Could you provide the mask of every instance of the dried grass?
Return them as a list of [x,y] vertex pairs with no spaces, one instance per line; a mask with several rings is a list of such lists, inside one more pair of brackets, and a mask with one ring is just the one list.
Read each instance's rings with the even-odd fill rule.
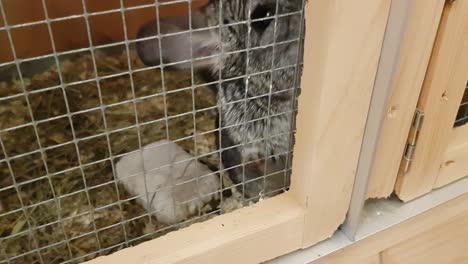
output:
[[[145,210],[134,200],[115,205],[118,201],[131,198],[130,194],[120,185],[113,183],[105,184],[113,180],[112,167],[109,161],[96,162],[111,157],[139,149],[138,129],[132,128],[109,134],[111,152],[105,135],[78,141],[79,156],[73,141],[72,126],[78,139],[92,137],[106,132],[103,119],[106,118],[108,131],[125,128],[135,125],[135,105],[131,102],[104,108],[104,117],[100,109],[72,116],[72,124],[68,117],[55,119],[38,125],[39,142],[43,148],[55,147],[41,153],[37,152],[10,161],[17,184],[29,182],[14,189],[7,162],[0,162],[0,194],[0,242],[0,261],[15,256],[27,254],[9,263],[39,263],[38,255],[34,253],[25,254],[38,248],[47,247],[39,252],[45,263],[59,263],[75,257],[78,261],[94,258],[96,254],[88,255],[98,250],[98,239],[103,248],[111,248],[101,253],[106,255],[124,246],[111,247],[124,242],[124,228],[128,241],[150,234],[131,244],[135,244],[169,232],[154,233],[164,226],[147,216]],[[139,123],[148,123],[140,127],[142,145],[166,138],[166,121],[150,122],[164,117],[164,96],[160,95],[163,90],[160,70],[151,70],[133,74],[136,98],[145,97],[136,101]],[[60,85],[56,66],[49,66],[46,70],[24,77],[34,118],[37,122],[67,114],[67,108],[62,89],[36,92],[41,89]],[[39,150],[38,139],[31,125],[23,128],[0,133],[8,157],[12,157]],[[99,92],[95,80],[83,84],[67,86],[65,90],[69,109],[74,112],[100,107]],[[27,124],[31,122],[30,114],[24,97],[20,96],[0,102],[0,130]],[[65,82],[76,82],[94,77],[91,54],[80,54],[61,59],[61,70]],[[116,104],[133,98],[129,75],[100,80],[103,104]],[[167,116],[173,116],[191,112],[193,108],[192,89],[167,94]],[[116,56],[97,53],[98,71],[100,76],[122,72],[128,69],[126,53]],[[193,139],[177,141],[188,153],[198,155],[215,151],[215,134],[209,134],[195,137],[197,150]],[[191,136],[194,132],[192,114],[168,120],[169,139],[176,140]],[[190,72],[166,72],[164,77],[167,91],[191,86]],[[196,115],[196,133],[211,131],[215,129],[216,110],[207,110]],[[195,89],[195,109],[205,109],[216,105],[215,94],[207,87]],[[17,79],[0,83],[0,98],[22,93],[21,83]],[[219,161],[216,154],[200,159],[212,168],[216,168]],[[5,213],[21,208],[19,196],[28,209],[9,214]],[[133,68],[143,67],[137,59],[132,59]],[[86,165],[82,169],[68,169],[79,166],[79,162]],[[89,188],[89,200],[84,189],[86,184]],[[93,223],[102,231],[95,233]],[[69,238],[69,247],[61,241]],[[29,232],[25,231],[39,226],[44,226]],[[124,220],[131,220],[123,224],[117,224]],[[5,158],[1,152],[0,160]],[[20,233],[25,234],[7,238]]]

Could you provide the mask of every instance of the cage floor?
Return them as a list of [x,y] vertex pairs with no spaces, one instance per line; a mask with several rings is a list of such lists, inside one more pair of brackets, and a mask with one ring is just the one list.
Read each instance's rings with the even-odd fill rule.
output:
[[[151,217],[145,211],[120,184],[113,182],[112,163],[119,155],[139,149],[140,145],[144,145],[166,138],[175,141],[189,153],[196,155],[216,152],[215,133],[206,133],[215,129],[216,111],[216,94],[208,87],[190,88],[192,84],[190,72],[177,72],[165,71],[163,88],[161,72],[157,69],[135,72],[132,76],[135,87],[132,93],[130,75],[119,73],[128,71],[126,53],[113,57],[97,51],[96,58],[99,76],[115,76],[99,80],[100,90],[96,81],[84,81],[94,77],[93,61],[90,54],[81,54],[60,58],[60,70],[65,82],[74,84],[61,89],[58,70],[54,63],[38,62],[42,66],[47,65],[46,69],[36,69],[23,77],[37,129],[38,137],[30,124],[32,120],[20,81],[12,73],[13,79],[0,81],[0,97],[8,98],[0,103],[0,129],[5,151],[8,155],[10,168],[5,161],[0,163],[0,261],[21,255],[10,263],[39,263],[38,252],[44,263],[59,263],[72,259],[77,262],[113,252],[124,247],[148,240],[171,231]],[[202,156],[200,160],[215,170],[219,165],[218,154]],[[72,121],[79,151],[77,155],[70,122]],[[138,60],[132,57],[133,68],[143,67]],[[135,110],[137,110],[140,136],[136,127]],[[105,131],[118,131],[110,133],[108,142]],[[166,135],[166,124],[170,129],[170,134]],[[4,154],[0,152],[0,160],[5,160]],[[134,104],[133,97],[139,98]],[[194,83],[202,82],[197,78]],[[164,88],[168,92],[163,96]],[[163,112],[167,104],[167,113]],[[12,170],[16,178],[10,175]],[[68,240],[68,245],[62,242]]]

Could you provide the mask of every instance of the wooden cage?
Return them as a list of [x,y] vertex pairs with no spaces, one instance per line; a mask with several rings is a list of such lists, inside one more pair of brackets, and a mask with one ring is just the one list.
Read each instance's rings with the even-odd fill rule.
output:
[[[422,0],[366,0],[358,1],[336,0],[308,0],[304,11],[306,22],[304,66],[298,110],[296,140],[291,188],[288,192],[253,205],[180,230],[130,248],[92,260],[87,263],[260,263],[297,250],[310,247],[332,236],[348,216],[359,220],[360,214],[353,214],[351,208],[361,208],[366,198],[387,198],[394,192],[403,201],[409,201],[462,178],[468,174],[468,122],[463,122],[468,115],[468,1]],[[88,45],[85,25],[78,20],[61,25],[57,23],[52,29],[57,31],[57,50],[72,50]],[[19,58],[34,57],[51,51],[49,38],[40,39],[30,32],[22,32],[20,27],[16,34],[20,44],[17,51]],[[19,24],[44,19],[38,15],[42,0],[24,1],[4,1],[10,17]],[[115,16],[95,17],[95,30],[91,33],[96,43],[109,43],[123,39],[123,32],[109,25],[123,23],[120,16]],[[48,0],[49,15],[53,18],[77,14],[81,0],[67,2]],[[130,37],[135,36],[137,29],[155,14],[141,9],[126,19]],[[0,30],[0,63],[13,60],[6,34]],[[120,1],[88,1],[94,11],[109,10],[119,5]],[[188,10],[183,2],[179,8],[166,9],[160,14],[167,16],[184,13]],[[384,104],[374,104],[379,86],[390,98],[380,97]],[[123,1],[129,6],[152,4],[153,0]],[[207,1],[194,1],[193,9],[202,6]],[[386,81],[378,82],[380,74],[386,74]],[[27,30],[48,31],[38,26]],[[77,28],[73,33],[67,31],[71,27]],[[394,29],[395,23],[399,25],[400,31]],[[369,128],[373,121],[375,130]]]
[[[468,174],[464,154],[466,150],[466,128],[463,124],[457,124],[464,116],[466,96],[465,89],[467,82],[467,4],[462,1],[435,1],[430,5],[425,5],[416,21],[410,21],[410,28],[414,22],[414,30],[405,42],[403,52],[401,63],[395,77],[387,115],[384,124],[369,185],[368,197],[386,197],[395,191],[400,199],[408,201],[462,178]],[[425,26],[418,25],[427,17]],[[435,41],[430,41],[436,33]]]

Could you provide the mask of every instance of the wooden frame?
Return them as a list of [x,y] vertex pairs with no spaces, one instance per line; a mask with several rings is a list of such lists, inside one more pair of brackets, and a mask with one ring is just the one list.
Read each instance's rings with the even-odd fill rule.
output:
[[437,179],[435,183],[434,188],[438,188],[457,180],[468,175],[468,126],[465,125],[460,127],[455,128],[451,134],[451,138],[447,148],[443,157],[442,165],[439,172]]
[[309,246],[331,236],[344,219],[348,209],[368,111],[390,5],[388,0],[364,0],[358,1],[336,0],[309,0],[306,7],[307,28],[301,96],[299,100],[299,109],[291,191],[249,207],[189,227],[135,247],[122,250],[109,256],[98,258],[89,262],[94,264],[101,263],[258,263],[295,250]]
[[408,18],[411,2],[404,0],[392,0],[383,43],[371,101],[364,134],[364,138],[361,149],[352,197],[346,220],[340,229],[349,239],[354,240],[358,229],[362,221],[362,214],[367,196],[367,192],[368,184],[373,166],[378,141],[386,112],[386,106],[389,100],[391,93],[393,73],[398,62],[402,41],[407,26]]
[[[347,264],[351,263],[368,264],[413,263],[424,256],[417,253],[426,253],[430,255],[426,250],[429,248],[435,254],[431,260],[440,260],[432,262],[423,261],[415,263],[448,263],[443,260],[462,255],[466,257],[466,236],[462,236],[468,232],[467,228],[457,228],[451,230],[454,226],[454,222],[460,227],[465,227],[468,220],[468,194],[465,194],[421,214],[368,237],[322,258],[310,263],[313,264]],[[396,257],[404,257],[404,254],[394,254],[397,252],[408,254],[415,254],[416,257],[397,261],[393,259]],[[441,253],[439,250],[444,248],[452,251]],[[458,234],[458,236],[451,237],[448,232]],[[463,263],[460,258],[456,261],[450,263]],[[443,248],[430,248],[435,246],[440,246]],[[407,251],[400,251],[404,249],[405,247]],[[442,229],[446,231],[441,233]],[[439,258],[443,258],[442,262]]]
[[411,0],[406,29],[402,40],[398,62],[393,75],[392,86],[392,94],[388,104],[386,114],[378,143],[372,170],[368,185],[367,196],[371,198],[384,198],[389,196],[394,190],[396,180],[415,109],[417,104],[438,29],[445,0]]
[[[456,142],[462,139],[466,140],[466,136],[454,137],[454,122],[468,78],[467,70],[468,66],[468,1],[453,1],[445,7],[436,43],[429,66],[418,105],[425,115],[423,124],[418,136],[418,140],[410,170],[406,173],[399,173],[395,190],[400,199],[405,201],[410,200],[429,192],[435,187],[439,187],[449,182],[455,177],[462,177],[459,170],[457,176],[447,175],[439,176],[440,167],[446,167],[441,171],[447,171],[456,164],[461,170],[464,166],[458,166],[458,162],[452,160],[450,155],[460,155],[459,149],[446,151],[452,137]],[[449,160],[444,160],[444,155],[448,155]],[[461,155],[467,152],[461,150]],[[447,173],[454,173],[453,169]]]
[[381,260],[378,264],[404,263],[409,264],[441,263],[452,264],[462,263],[468,261],[468,243],[465,242],[468,235],[468,210],[463,213],[455,218],[448,218],[445,223],[434,227],[418,235],[387,249],[379,254]]

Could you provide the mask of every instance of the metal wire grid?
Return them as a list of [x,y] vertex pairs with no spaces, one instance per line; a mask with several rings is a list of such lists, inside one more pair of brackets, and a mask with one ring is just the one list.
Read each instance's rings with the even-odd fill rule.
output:
[[457,115],[454,126],[457,127],[465,125],[467,122],[468,124],[468,84],[467,82],[462,100]]
[[[7,166],[12,181],[11,185],[0,188],[0,192],[9,191],[16,192],[21,207],[7,212],[0,211],[0,218],[14,215],[26,219],[26,227],[13,234],[1,234],[0,241],[0,263],[22,263],[26,260],[41,264],[55,262],[42,257],[45,250],[65,250],[67,257],[60,263],[75,263],[104,254],[154,238],[169,231],[174,230],[205,217],[198,207],[198,216],[183,223],[155,230],[136,238],[128,238],[128,223],[135,220],[148,217],[150,222],[154,221],[151,212],[128,219],[124,217],[122,204],[140,196],[136,196],[126,199],[121,199],[119,193],[119,183],[124,180],[115,178],[115,161],[129,153],[113,155],[111,134],[136,128],[138,135],[138,148],[131,152],[142,153],[143,147],[140,128],[143,126],[158,122],[165,122],[166,136],[169,141],[170,130],[168,123],[171,119],[191,115],[194,123],[194,135],[174,140],[175,143],[192,139],[196,145],[195,137],[218,132],[221,128],[205,132],[196,133],[196,114],[208,110],[220,111],[219,106],[201,109],[195,109],[195,89],[209,85],[221,88],[222,84],[229,81],[248,79],[253,76],[283,70],[294,70],[298,78],[302,64],[300,51],[295,64],[276,68],[272,59],[271,69],[251,74],[247,68],[246,75],[225,79],[220,71],[218,81],[201,84],[194,83],[194,61],[207,59],[211,57],[194,58],[191,50],[191,59],[174,63],[162,63],[158,66],[133,69],[130,56],[131,45],[139,41],[157,39],[161,45],[161,38],[186,33],[182,32],[162,34],[158,24],[158,34],[152,37],[130,40],[127,32],[125,12],[138,9],[151,7],[155,8],[156,17],[159,21],[161,6],[182,3],[188,3],[189,31],[190,35],[199,30],[205,30],[209,28],[193,29],[191,22],[192,0],[181,0],[166,2],[156,2],[152,4],[133,7],[124,7],[123,0],[119,0],[122,8],[91,13],[87,12],[86,1],[82,0],[83,14],[51,19],[49,16],[45,0],[41,0],[44,11],[45,20],[14,25],[9,25],[3,3],[0,0],[0,9],[4,23],[0,30],[6,32],[14,61],[0,63],[0,67],[15,66],[23,92],[0,98],[0,103],[23,97],[27,106],[31,122],[6,128],[0,128],[0,143],[2,150],[0,157],[0,163]],[[138,118],[137,102],[156,95],[136,96],[133,75],[139,72],[156,69],[160,71],[163,91],[159,95],[164,97],[165,110],[163,118],[142,122]],[[46,24],[53,53],[32,58],[22,59],[17,57],[11,29],[34,26],[40,24]],[[56,48],[51,23],[77,18],[85,18],[89,47],[69,51],[59,52]],[[94,45],[89,20],[91,16],[120,12],[123,22],[125,41],[103,45]],[[31,91],[27,91],[21,64],[47,58],[53,59],[57,68],[60,84]],[[82,81],[66,82],[61,71],[60,56],[77,53],[86,51],[91,53],[95,77]],[[67,109],[65,114],[41,120],[35,120],[30,101],[33,94],[55,90],[61,90]],[[95,54],[96,50],[124,45],[127,56],[128,70],[120,73],[100,76]],[[65,88],[69,86],[95,82],[99,92],[99,107],[78,111],[71,111]],[[48,147],[42,146],[38,126],[62,118],[68,118],[74,140]],[[39,149],[10,156],[2,138],[3,134],[30,127],[33,129]],[[129,75],[132,99],[111,104],[107,104],[103,101],[100,83],[104,80]],[[37,178],[17,183],[12,162],[31,155],[40,155],[40,159],[45,170],[45,175]],[[103,119],[104,129],[103,133],[86,137],[77,136],[73,124],[73,116],[87,113],[99,110]],[[78,166],[72,166],[60,171],[51,171],[46,160],[46,152],[72,143],[78,158]],[[165,68],[179,63],[191,63],[191,86],[167,92],[164,76]],[[105,112],[106,108],[122,105],[131,102],[135,113],[135,125],[117,129],[109,128]],[[106,139],[109,157],[85,164],[81,162],[79,142],[104,136]],[[52,184],[52,177],[79,169],[84,185],[84,189],[65,195],[57,195]],[[192,92],[192,112],[171,116],[167,114],[166,98],[169,94],[188,90]],[[23,186],[36,183],[43,180],[47,181],[53,198],[31,204],[24,203],[20,193]],[[85,169],[90,166],[104,162],[111,165],[114,176],[114,180],[93,186],[88,186]],[[72,198],[78,194],[83,194],[91,210],[67,218],[60,216],[64,198]],[[114,185],[118,198],[118,202],[98,207],[92,206],[90,191],[109,184]],[[55,203],[58,214],[55,220],[38,226],[30,220],[31,211],[47,203]],[[63,223],[83,215],[89,215],[91,230],[72,237],[67,236]],[[277,45],[293,42],[301,42],[303,38],[302,26],[299,38],[278,43],[274,37],[272,44],[251,48],[250,41],[251,27],[248,27],[247,45],[245,49],[227,52],[221,49],[221,54],[225,55],[246,52],[248,61],[250,52],[271,47],[274,55]],[[94,213],[117,205],[120,212],[120,222],[104,227],[98,227]],[[72,251],[71,240],[94,236],[98,249],[76,256]],[[36,231],[48,227],[62,229],[63,237],[57,237],[54,243],[42,245]],[[5,247],[5,241],[26,238],[30,245],[30,250],[12,256]],[[122,241],[106,247],[101,244],[103,231],[116,229],[121,229]],[[284,113],[272,114],[269,109],[267,117],[269,127],[271,116],[296,113],[296,99],[299,77],[287,90],[293,90],[293,107]],[[281,192],[288,188],[286,175],[290,173],[292,148],[286,152],[279,155],[286,155],[287,166],[283,172],[285,181],[283,189],[271,192]],[[223,13],[219,14],[219,25],[208,29],[218,29],[221,36],[221,27],[246,24],[250,25],[254,20],[240,21],[223,26]],[[274,27],[275,33],[279,18],[297,15],[304,19],[303,9],[292,13],[274,15]],[[287,135],[292,146],[294,130],[294,120],[292,120],[290,131],[277,135],[268,135],[266,139],[277,136]],[[214,152],[200,154],[192,159],[197,160],[204,156],[218,155],[226,149],[221,149]],[[268,98],[270,108],[272,95],[279,93],[272,90],[273,78],[270,78],[270,90]],[[264,96],[250,97],[245,93],[245,99],[233,103],[244,103],[244,111],[247,111],[246,100]],[[160,190],[147,190],[145,196],[149,201],[149,195]],[[219,169],[212,174],[224,173],[223,165],[219,164]],[[219,186],[219,194],[232,187]],[[216,215],[222,213],[218,208],[207,215]],[[245,142],[229,148],[243,147],[251,142]],[[264,117],[255,120],[245,121],[242,125],[264,119]],[[276,0],[276,10],[279,10],[280,1]],[[262,175],[264,183],[270,175]],[[240,183],[243,188],[247,182]],[[250,4],[248,14],[252,12]],[[247,81],[245,90],[249,90]],[[275,157],[267,156],[265,160]],[[192,202],[186,200],[181,204]],[[250,199],[257,200],[258,196]],[[220,0],[221,7],[224,2]],[[240,165],[243,169],[245,164]]]

